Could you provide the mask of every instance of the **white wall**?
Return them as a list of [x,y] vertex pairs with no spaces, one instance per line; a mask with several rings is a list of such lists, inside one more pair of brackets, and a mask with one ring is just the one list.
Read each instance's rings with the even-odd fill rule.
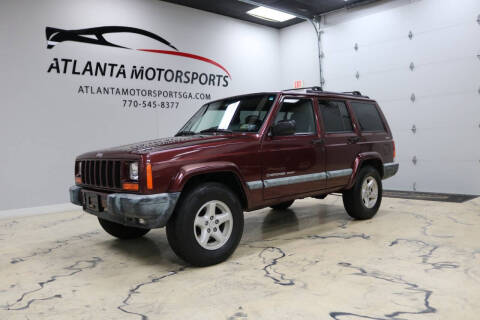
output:
[[294,81],[303,81],[304,86],[318,86],[320,82],[317,36],[312,23],[306,22],[281,29],[280,34],[280,39],[281,83],[283,89],[294,88]]
[[[316,36],[310,23],[297,24],[281,31],[155,0],[60,1],[5,0],[0,3],[0,64],[1,111],[0,122],[0,210],[52,205],[68,202],[67,189],[73,183],[72,168],[75,155],[90,150],[173,134],[204,101],[178,100],[179,108],[175,110],[157,110],[129,109],[122,106],[123,97],[77,94],[80,85],[105,86],[162,90],[179,89],[191,92],[207,92],[214,99],[232,94],[292,87],[295,80],[303,80],[306,86],[319,84]],[[479,44],[480,26],[476,21],[480,8],[479,0],[397,0],[328,16],[324,28],[325,77],[327,90],[360,90],[380,101],[394,133],[401,167],[399,174],[386,182],[386,188],[428,191],[480,194],[480,151],[477,146],[480,133],[480,99]],[[182,51],[208,57],[224,65],[232,75],[228,88],[186,85],[153,81],[57,74],[46,72],[54,57],[120,63],[129,68],[140,65],[212,73],[223,73],[216,66],[184,58],[71,42],[60,43],[54,49],[46,50],[45,26],[74,29],[108,25],[130,26],[147,30],[166,38]],[[150,39],[121,35],[114,39],[129,43],[134,48],[169,49]],[[414,104],[409,100],[412,92],[417,98]],[[416,65],[413,73],[408,67],[412,61]],[[414,135],[410,129],[415,124],[418,132]],[[411,41],[407,36],[411,29],[414,36]],[[416,166],[411,161],[414,156],[419,160]],[[355,43],[359,44],[359,51],[353,50]]]
[[[400,170],[398,175],[385,181],[385,187],[390,189],[473,194],[480,194],[480,113],[480,61],[477,57],[480,52],[480,26],[476,21],[480,11],[480,0],[395,0],[355,10],[328,15],[325,20],[323,40],[325,88],[334,91],[345,91],[358,90],[378,100],[389,121],[397,146],[397,152]],[[282,68],[282,87],[293,86],[293,81],[305,79],[310,84],[314,79],[318,79],[317,58],[303,51],[301,45],[315,41],[315,34],[308,22],[281,30],[281,41],[287,39],[292,45],[282,42],[282,64],[292,61],[298,68]],[[414,124],[417,129],[416,135],[410,130]],[[415,67],[413,72],[408,68],[413,61]],[[414,104],[410,99],[413,92],[416,97]],[[314,51],[315,47],[311,45],[304,48]],[[410,30],[414,34],[411,41],[408,36]],[[411,161],[415,156],[418,161],[416,165]],[[355,52],[354,47],[357,42],[359,50]],[[357,70],[360,77],[356,79]]]
[[[0,4],[0,59],[1,63],[0,82],[1,92],[0,141],[1,158],[0,175],[0,210],[50,205],[68,202],[68,187],[73,184],[73,165],[75,156],[86,151],[164,136],[170,136],[206,101],[177,100],[180,108],[172,110],[159,109],[149,110],[123,108],[123,97],[77,94],[80,85],[167,90],[171,89],[210,93],[212,100],[238,93],[266,90],[278,90],[280,81],[279,34],[278,30],[155,0],[106,0],[102,1],[50,0],[39,1],[3,0]],[[78,29],[110,25],[130,26],[147,30],[166,38],[181,51],[199,55],[215,60],[227,68],[232,77],[228,87],[214,87],[106,77],[95,77],[47,72],[53,58],[74,58],[84,63],[88,60],[124,64],[127,69],[133,66],[161,67],[217,74],[224,74],[222,70],[207,63],[184,58],[74,42],[64,42],[47,51],[45,31],[46,26],[67,29]],[[116,40],[129,43],[135,48],[170,49],[164,45],[141,36],[116,35]],[[151,99],[159,101],[171,99]]]

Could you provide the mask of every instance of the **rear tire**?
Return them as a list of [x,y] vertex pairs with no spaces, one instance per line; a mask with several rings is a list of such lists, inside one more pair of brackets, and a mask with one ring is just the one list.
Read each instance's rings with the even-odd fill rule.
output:
[[166,226],[167,238],[172,249],[180,258],[195,266],[207,266],[217,264],[227,259],[234,251],[240,242],[243,232],[244,220],[242,207],[238,198],[229,188],[222,184],[213,182],[209,182],[200,185],[188,191],[182,198]]
[[98,218],[100,224],[105,231],[111,235],[120,239],[135,239],[141,237],[150,231],[150,229],[146,229],[126,226],[107,220],[100,218]]
[[354,186],[349,190],[343,192],[343,200],[344,206],[347,212],[352,218],[360,220],[366,220],[372,218],[377,212],[380,206],[382,198],[382,181],[379,172],[374,168],[370,166],[364,166],[359,172]]
[[275,205],[269,206],[274,210],[284,210],[288,208],[293,204],[295,200],[291,200],[289,201],[283,202]]

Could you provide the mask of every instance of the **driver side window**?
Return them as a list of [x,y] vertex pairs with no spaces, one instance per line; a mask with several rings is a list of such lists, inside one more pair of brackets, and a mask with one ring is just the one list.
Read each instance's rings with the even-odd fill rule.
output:
[[312,100],[310,99],[305,99],[287,98],[283,100],[282,105],[279,111],[276,116],[274,124],[276,125],[278,122],[282,121],[295,120],[295,134],[314,134],[316,131],[315,119]]

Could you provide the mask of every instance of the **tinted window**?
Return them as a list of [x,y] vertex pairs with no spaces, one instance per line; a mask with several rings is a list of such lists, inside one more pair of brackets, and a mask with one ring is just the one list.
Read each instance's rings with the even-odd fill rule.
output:
[[360,126],[360,130],[365,131],[385,131],[384,125],[379,113],[377,109],[375,104],[371,103],[367,103],[351,102],[352,109],[358,121]]
[[275,125],[280,121],[291,120],[295,120],[296,127],[295,134],[306,134],[310,133],[312,134],[316,132],[315,120],[312,101],[309,99],[300,99],[288,98],[283,100],[282,105],[275,119]]
[[346,106],[344,102],[334,101],[319,101],[320,110],[323,120],[325,127],[326,133],[339,132],[352,132],[353,130],[351,119]]

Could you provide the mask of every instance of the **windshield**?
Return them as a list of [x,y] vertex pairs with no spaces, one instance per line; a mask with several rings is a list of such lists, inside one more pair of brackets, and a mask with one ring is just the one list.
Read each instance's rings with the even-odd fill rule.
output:
[[176,135],[190,135],[202,133],[227,132],[258,132],[273,104],[276,96],[275,94],[260,94],[242,97],[230,98],[210,103],[203,106],[199,110],[184,126]]

